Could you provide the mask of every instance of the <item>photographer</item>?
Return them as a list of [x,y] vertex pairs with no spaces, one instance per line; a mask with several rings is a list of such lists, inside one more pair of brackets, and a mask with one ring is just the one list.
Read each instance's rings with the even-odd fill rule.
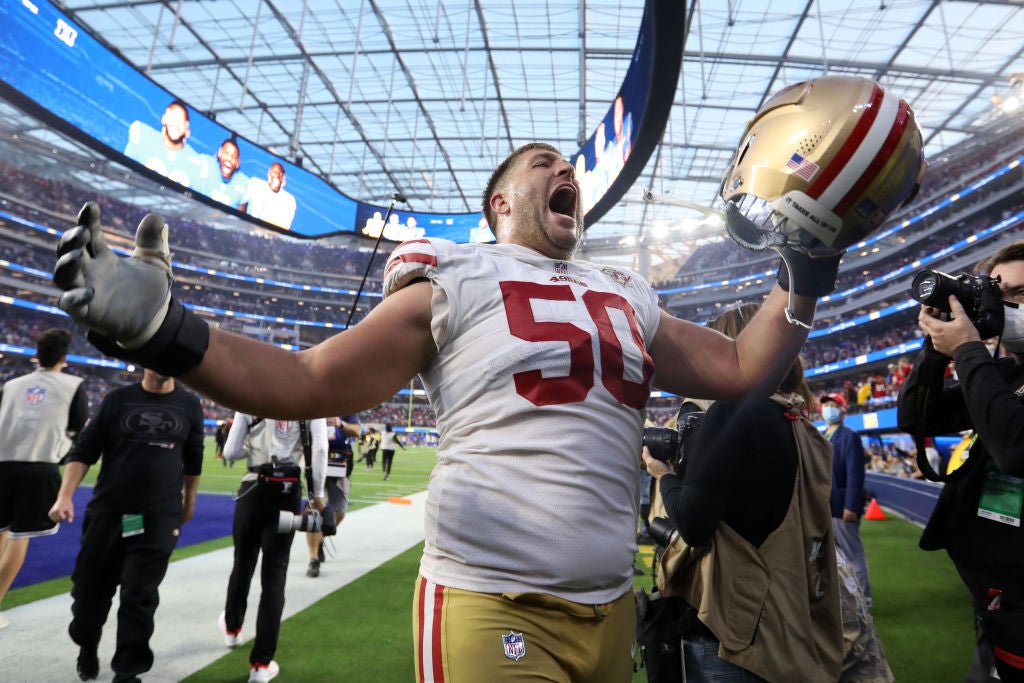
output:
[[[295,528],[279,533],[279,520],[282,512],[299,513],[301,505],[300,477],[306,457],[311,461],[310,504],[317,512],[322,511],[327,457],[327,429],[325,420],[289,421],[263,419],[236,412],[224,451],[224,457],[230,461],[246,457],[248,469],[237,494],[233,523],[234,563],[229,579],[224,612],[219,616],[218,625],[227,646],[233,647],[239,644],[251,581],[261,551],[263,555],[261,570],[261,592],[256,625],[256,636],[250,655],[250,683],[269,681],[277,675],[279,667],[274,660],[284,602],[285,580]],[[306,522],[319,516],[304,516],[298,519]]]
[[[358,413],[341,417],[330,418],[327,429],[328,441],[325,487],[326,505],[322,511],[324,518],[333,519],[336,527],[340,524],[346,515],[351,487],[350,478],[354,463],[352,443],[361,433]],[[307,544],[310,558],[306,573],[306,577],[315,578],[320,576],[320,564],[326,561],[324,547],[324,533],[320,530],[306,532]],[[312,478],[311,472],[307,468],[307,477]]]
[[[663,594],[682,597],[691,608],[683,619],[685,681],[800,681],[833,683],[839,679],[844,655],[836,559],[828,501],[831,484],[830,446],[803,415],[805,401],[812,401],[799,360],[795,363],[772,398],[713,403],[706,411],[699,429],[684,442],[679,472],[644,449],[644,466],[657,480],[668,518],[690,551],[688,561],[674,562],[672,546],[662,558],[660,584]],[[752,317],[758,306],[747,303],[722,314],[707,326],[734,338]]]
[[[898,407],[899,428],[919,438],[973,429],[975,438],[967,462],[948,479],[919,543],[925,551],[945,548],[970,592],[975,613],[978,651],[966,681],[987,681],[993,665],[1002,681],[1024,681],[1024,532],[1020,526],[1024,468],[1024,368],[1021,364],[1024,342],[1024,274],[1024,241],[1014,242],[978,264],[978,271],[990,277],[960,276],[951,296],[939,285],[933,289],[943,296],[937,300],[920,295],[931,293],[931,288],[920,291],[915,277],[914,296],[925,303],[917,320],[927,339],[901,392]],[[982,339],[999,334],[1005,357],[993,359]],[[950,359],[955,360],[958,384],[944,387],[944,375]],[[937,478],[923,463],[918,463],[930,478]],[[996,292],[995,304],[990,304],[989,292]],[[1005,319],[1002,325],[990,323]]]

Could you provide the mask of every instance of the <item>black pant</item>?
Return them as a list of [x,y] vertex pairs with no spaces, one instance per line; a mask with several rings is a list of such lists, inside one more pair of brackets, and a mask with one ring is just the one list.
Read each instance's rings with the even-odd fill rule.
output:
[[382,450],[382,468],[384,476],[389,476],[391,471],[392,464],[395,452],[394,450]]
[[124,676],[138,675],[151,669],[154,657],[148,643],[154,630],[154,615],[159,603],[158,587],[165,575],[170,557],[178,538],[174,533],[180,526],[180,515],[147,515],[144,519],[144,533],[123,538],[121,516],[114,514],[87,515],[83,523],[81,546],[72,577],[72,617],[69,633],[73,641],[83,648],[94,649],[98,647],[114,594],[120,583],[120,598],[115,653],[110,665],[114,672]]
[[[994,665],[1004,683],[1024,683],[1024,667],[1015,666],[1008,661],[1006,656],[998,657],[992,652],[993,645],[1000,646],[1002,650],[1018,657],[1024,656],[1024,588],[1017,582],[1009,582],[965,567],[954,560],[955,565],[964,583],[970,591],[975,618],[977,649],[965,681],[991,681],[988,673]],[[1003,591],[999,601],[999,609],[989,609],[990,589],[997,589]]]
[[271,495],[255,482],[243,482],[237,496],[233,520],[234,564],[229,578],[225,607],[225,619],[227,628],[232,631],[241,628],[246,613],[248,593],[260,551],[263,555],[261,570],[261,592],[257,615],[256,635],[249,659],[250,663],[266,664],[272,660],[276,651],[285,597],[286,575],[294,532],[280,534],[276,531],[279,512],[285,510],[298,513],[302,495],[296,486],[287,496]]

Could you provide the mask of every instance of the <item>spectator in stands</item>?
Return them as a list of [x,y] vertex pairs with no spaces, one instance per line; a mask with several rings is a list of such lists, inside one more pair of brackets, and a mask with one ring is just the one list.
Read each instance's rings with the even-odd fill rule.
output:
[[865,502],[865,471],[867,460],[861,438],[855,431],[844,425],[847,406],[845,398],[839,394],[827,394],[821,398],[822,416],[827,424],[823,435],[832,443],[833,451],[832,482],[830,505],[836,544],[843,552],[853,567],[866,603],[870,609],[872,600],[866,556],[860,536],[860,522]]
[[[0,388],[0,603],[2,601],[24,563],[30,539],[57,533],[58,525],[47,514],[60,486],[59,462],[71,446],[71,439],[87,422],[89,406],[85,387],[81,378],[63,372],[72,335],[68,330],[53,328],[45,331],[38,338],[36,355],[39,365],[35,371],[10,380]],[[0,612],[0,630],[8,625],[8,619]]]
[[[949,316],[936,307],[922,306],[918,322],[927,336],[897,403],[899,428],[916,436],[930,436],[974,429],[969,458],[945,484],[919,543],[924,550],[946,549],[970,593],[974,610],[978,647],[965,681],[987,681],[994,667],[1002,681],[1024,682],[1024,529],[1021,525],[1024,485],[1024,406],[1021,402],[1024,375],[1024,241],[1016,241],[979,262],[976,271],[999,278],[1006,320],[999,340],[1004,357],[993,358],[957,297],[949,296]],[[958,383],[946,386],[946,371],[951,359],[956,362]]]

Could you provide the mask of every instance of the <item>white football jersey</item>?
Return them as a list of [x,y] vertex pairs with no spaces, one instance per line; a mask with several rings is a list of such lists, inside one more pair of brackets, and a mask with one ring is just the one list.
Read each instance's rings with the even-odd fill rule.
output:
[[541,592],[584,603],[606,603],[622,595],[631,585],[636,532],[643,411],[649,397],[653,364],[646,350],[653,340],[660,317],[656,294],[645,280],[631,272],[578,261],[555,260],[515,244],[457,245],[443,239],[407,241],[394,250],[385,268],[385,297],[416,279],[427,278],[433,283],[432,330],[439,354],[420,375],[436,415],[439,434],[438,461],[430,479],[426,516],[426,546],[421,566],[423,577],[442,585],[486,593]]

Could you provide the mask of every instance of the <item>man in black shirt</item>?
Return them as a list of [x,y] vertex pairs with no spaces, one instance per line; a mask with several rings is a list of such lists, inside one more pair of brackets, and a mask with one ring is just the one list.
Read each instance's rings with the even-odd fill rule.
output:
[[198,397],[176,386],[174,380],[146,369],[141,382],[109,392],[70,451],[58,497],[49,513],[52,520],[73,522],[75,514],[72,496],[91,465],[103,458],[95,488],[86,509],[80,552],[73,572],[71,637],[80,647],[77,669],[81,680],[96,679],[99,667],[97,649],[115,590],[121,584],[116,649],[111,663],[115,682],[139,681],[137,676],[151,669],[154,655],[148,644],[154,629],[154,614],[159,601],[158,590],[179,535],[180,526],[192,517],[203,458],[203,413]]

